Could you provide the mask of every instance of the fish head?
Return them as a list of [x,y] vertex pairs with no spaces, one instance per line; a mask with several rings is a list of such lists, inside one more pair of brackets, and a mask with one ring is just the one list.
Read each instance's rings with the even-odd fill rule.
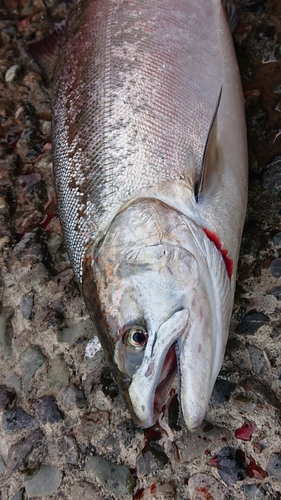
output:
[[142,236],[132,238],[132,227],[122,223],[122,213],[112,224],[104,239],[96,252],[88,252],[84,267],[83,290],[85,301],[95,325],[101,343],[116,380],[122,392],[132,416],[138,425],[144,428],[150,427],[156,422],[178,367],[180,386],[180,398],[183,415],[189,429],[196,429],[201,423],[205,414],[213,384],[214,358],[213,326],[211,318],[211,309],[198,258],[192,248],[187,249],[175,241],[147,238],[145,245]]

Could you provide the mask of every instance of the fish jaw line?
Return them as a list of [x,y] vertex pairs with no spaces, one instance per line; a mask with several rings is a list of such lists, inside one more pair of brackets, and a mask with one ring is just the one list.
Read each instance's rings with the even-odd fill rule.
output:
[[196,235],[196,240],[200,246],[201,254],[205,256],[202,260],[198,254],[197,262],[199,267],[200,279],[193,291],[193,296],[189,291],[190,303],[190,325],[188,335],[177,341],[177,352],[180,387],[180,402],[185,424],[190,431],[194,431],[201,425],[208,407],[214,384],[221,367],[226,345],[233,302],[233,295],[231,285],[222,255],[213,242],[206,238],[202,230]]
[[173,343],[188,329],[189,311],[187,308],[174,313],[170,318],[161,325],[157,333],[156,340],[151,336],[147,346],[143,361],[141,365],[134,374],[128,391],[134,412],[134,417],[139,426],[143,428],[151,427],[155,422],[161,409],[161,403],[166,395],[176,371],[176,360]]

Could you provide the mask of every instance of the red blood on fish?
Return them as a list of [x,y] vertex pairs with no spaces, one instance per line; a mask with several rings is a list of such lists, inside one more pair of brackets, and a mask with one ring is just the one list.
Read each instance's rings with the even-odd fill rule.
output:
[[218,236],[214,233],[206,228],[203,228],[204,231],[208,238],[214,243],[216,247],[220,252],[224,260],[227,272],[229,279],[231,279],[233,271],[233,261],[228,256],[227,258],[228,250],[222,248],[222,244]]

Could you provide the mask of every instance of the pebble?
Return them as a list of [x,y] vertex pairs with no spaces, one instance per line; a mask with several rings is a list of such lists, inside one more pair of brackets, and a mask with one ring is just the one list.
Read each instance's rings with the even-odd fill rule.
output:
[[127,494],[132,492],[134,487],[135,481],[128,468],[124,465],[120,465],[113,463],[106,459],[100,456],[94,456],[86,465],[85,470],[87,473],[92,474],[96,477],[106,490],[117,496],[117,498],[121,498]]
[[6,409],[10,408],[15,401],[16,399],[16,393],[13,387],[9,387],[6,385],[0,385],[0,411],[6,410]]
[[272,476],[279,481],[281,481],[281,454],[279,453],[272,453],[269,459],[266,469],[267,475]]
[[89,483],[85,481],[80,481],[73,484],[70,491],[70,498],[84,500],[103,500],[104,496],[99,491],[97,486],[93,484]]
[[212,394],[211,399],[211,404],[216,408],[220,407],[222,405],[229,400],[231,394],[235,388],[236,384],[232,382],[218,377],[215,384]]
[[70,376],[67,364],[63,356],[59,354],[56,357],[49,361],[48,372],[48,378],[51,390],[57,392],[63,387],[68,385]]
[[211,476],[203,473],[198,473],[189,478],[188,483],[188,489],[190,496],[190,500],[225,500],[227,492],[227,488],[221,483]]
[[14,65],[13,65],[6,71],[5,76],[5,80],[7,83],[12,82],[15,78],[19,68],[19,66],[20,65],[16,64]]
[[58,439],[53,439],[55,440],[50,444],[50,448],[52,445],[55,461],[59,457],[63,458],[65,463],[76,465],[78,462],[78,453],[77,446],[74,439],[68,436],[62,436]]
[[254,372],[258,375],[262,375],[270,366],[269,362],[264,352],[260,349],[254,346],[248,346],[248,350],[249,352],[252,365]]
[[33,376],[36,371],[45,361],[45,357],[42,353],[39,348],[35,347],[29,347],[19,356],[19,365],[22,371],[22,384],[25,394],[27,394],[29,387],[30,382]]
[[0,474],[2,474],[6,469],[5,463],[2,456],[0,454]]
[[245,315],[242,320],[237,326],[235,331],[239,334],[243,334],[250,335],[254,334],[259,328],[265,324],[267,324],[269,320],[268,316],[262,313],[254,311],[253,311],[246,314]]
[[243,484],[242,489],[244,493],[249,500],[262,500],[266,498],[273,498],[267,496],[269,491],[269,486],[266,482],[265,484],[252,484],[244,485]]
[[83,321],[82,321],[68,328],[58,331],[57,336],[58,343],[59,342],[65,342],[71,345],[72,344],[77,340],[82,337],[84,337],[88,335],[93,329],[93,325],[92,320],[88,319]]
[[37,497],[41,497],[53,494],[57,490],[60,485],[62,478],[62,474],[60,470],[56,467],[51,465],[43,465],[36,474],[31,477],[25,475],[25,480],[24,484],[26,492],[27,498]]
[[58,394],[57,399],[59,404],[63,406],[66,409],[70,409],[76,406],[80,409],[85,409],[87,406],[87,401],[84,394],[82,390],[77,387],[73,384],[69,384],[66,388],[62,388]]
[[4,411],[2,418],[2,427],[5,432],[18,432],[24,429],[30,429],[38,426],[37,420],[33,417],[25,412],[22,408],[18,407],[13,409]]
[[37,415],[43,424],[48,424],[46,423],[52,424],[58,422],[62,420],[62,416],[58,409],[55,398],[50,395],[45,395],[40,398],[36,401],[35,408],[36,415]]
[[280,156],[276,158],[267,166],[265,173],[263,177],[262,185],[264,189],[266,189],[274,191],[280,191],[281,187],[281,156]]
[[270,265],[270,268],[272,276],[277,277],[277,278],[281,277],[281,258],[277,258],[273,260]]
[[9,500],[22,500],[23,498],[24,489],[22,488],[12,496]]
[[17,391],[19,391],[21,388],[21,379],[15,372],[11,371],[10,373],[9,371],[4,381],[4,383],[8,386],[12,387]]
[[92,438],[95,434],[96,431],[103,427],[108,426],[109,422],[109,411],[94,411],[85,416],[80,419],[77,430],[77,434],[79,437],[79,439]]
[[21,312],[22,315],[25,319],[30,320],[32,315],[32,311],[34,304],[34,295],[32,294],[26,294],[28,295],[24,296],[20,304],[20,308]]
[[246,475],[246,471],[245,456],[244,452],[240,449],[235,449],[231,447],[225,447],[220,450],[218,455],[215,460],[219,475],[228,486],[234,484],[238,481],[245,479]]
[[21,466],[27,464],[28,457],[34,448],[38,448],[39,445],[42,440],[43,436],[42,432],[38,429],[37,429],[26,437],[21,439],[20,441],[12,445],[9,449],[7,457],[7,469],[13,470],[17,469]]

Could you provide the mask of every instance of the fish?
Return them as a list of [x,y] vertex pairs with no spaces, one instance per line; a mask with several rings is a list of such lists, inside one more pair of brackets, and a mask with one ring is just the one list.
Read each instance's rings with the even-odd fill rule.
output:
[[223,362],[233,305],[239,252],[247,202],[247,146],[243,96],[239,72],[225,7],[219,0],[157,0],[76,0],[64,28],[53,80],[52,99],[52,139],[55,182],[60,219],[67,250],[93,324],[109,365],[132,417],[139,427],[151,427],[158,419],[174,378],[178,374],[178,396],[184,423],[191,432],[197,429],[204,419],[215,382]]

